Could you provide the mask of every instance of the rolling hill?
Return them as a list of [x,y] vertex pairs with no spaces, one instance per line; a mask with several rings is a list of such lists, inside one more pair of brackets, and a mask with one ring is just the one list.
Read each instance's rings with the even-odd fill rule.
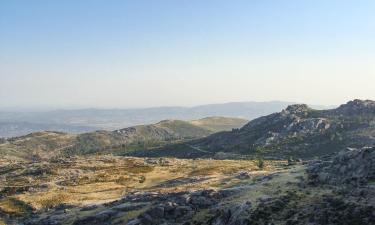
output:
[[28,135],[14,138],[3,139],[0,143],[0,155],[8,157],[27,159],[32,159],[49,158],[63,154],[69,156],[73,155],[94,154],[103,154],[107,153],[120,154],[141,149],[147,149],[161,146],[165,144],[205,137],[213,133],[218,130],[226,130],[230,128],[238,128],[247,123],[247,121],[243,119],[219,117],[221,118],[205,118],[201,120],[188,121],[174,120],[165,120],[155,124],[137,126],[111,131],[98,131],[81,134],[70,134],[59,132],[49,132],[47,131],[32,133]]

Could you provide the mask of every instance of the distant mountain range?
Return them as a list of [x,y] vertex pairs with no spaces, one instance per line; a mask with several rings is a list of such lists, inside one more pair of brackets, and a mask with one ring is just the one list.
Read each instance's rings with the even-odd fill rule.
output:
[[153,157],[180,157],[185,158],[208,157],[222,157],[226,158],[234,156],[277,158],[311,158],[337,152],[345,148],[359,148],[369,146],[375,146],[375,102],[368,100],[353,100],[334,109],[316,110],[304,104],[296,104],[288,106],[279,112],[260,117],[249,122],[245,119],[222,117],[207,117],[202,119],[186,121],[180,120],[165,120],[149,125],[139,125],[112,131],[102,130],[80,134],[72,134],[56,132],[39,132],[16,138],[0,139],[0,154],[4,156],[12,156],[20,158],[26,158],[34,156],[45,158],[62,155],[110,154]]
[[[100,130],[111,130],[120,129],[124,127],[155,123],[159,121],[168,119],[173,120],[192,120],[205,117],[220,116],[242,118],[249,120],[272,113],[280,111],[287,106],[294,103],[288,102],[272,101],[270,102],[238,102],[219,104],[204,105],[193,107],[165,107],[134,109],[91,109],[69,110],[60,110],[40,112],[0,112],[0,137],[11,137],[23,135],[33,132],[49,130],[73,133],[79,133]],[[312,106],[317,109],[328,108],[323,106]]]

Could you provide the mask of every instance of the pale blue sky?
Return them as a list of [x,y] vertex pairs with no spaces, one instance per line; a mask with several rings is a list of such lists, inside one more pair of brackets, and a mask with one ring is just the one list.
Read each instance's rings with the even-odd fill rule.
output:
[[259,101],[280,100],[332,105],[341,103],[354,98],[375,99],[375,0],[246,0],[240,1],[180,0],[117,1],[73,0],[50,0],[38,1],[0,0],[0,107],[137,107],[171,105],[193,105],[233,101]]

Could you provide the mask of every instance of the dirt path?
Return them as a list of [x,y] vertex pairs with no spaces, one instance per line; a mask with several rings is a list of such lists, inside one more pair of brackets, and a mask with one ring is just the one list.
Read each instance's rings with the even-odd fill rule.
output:
[[184,144],[187,146],[193,149],[201,152],[206,153],[212,154],[213,153],[205,150],[203,150],[197,147],[187,144]]

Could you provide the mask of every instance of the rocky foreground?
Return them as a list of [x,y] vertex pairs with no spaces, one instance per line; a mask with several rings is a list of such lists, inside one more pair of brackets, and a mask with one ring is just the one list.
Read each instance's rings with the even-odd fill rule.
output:
[[[189,160],[158,158],[141,158],[110,156],[99,156],[76,157],[53,159],[49,161],[16,161],[0,160],[0,223],[13,224],[75,224],[93,220],[93,223],[101,224],[102,218],[111,218],[107,222],[113,224],[119,223],[126,224],[155,204],[161,203],[161,199],[174,199],[174,196],[191,195],[207,190],[216,192],[220,190],[247,184],[255,179],[283,170],[287,161],[265,161],[261,167],[257,161],[251,160],[217,160],[203,159]],[[180,203],[172,206],[180,206]]]
[[[102,224],[152,225],[163,224],[175,225],[179,224],[242,225],[267,225],[271,224],[304,225],[318,225],[329,224],[338,225],[375,224],[375,148],[363,148],[361,149],[348,149],[335,155],[308,162],[291,162],[274,168],[265,173],[254,168],[253,172],[249,171],[244,171],[242,167],[227,166],[226,176],[209,174],[189,178],[168,180],[148,188],[130,190],[117,200],[83,205],[67,204],[60,204],[48,209],[35,210],[25,218],[8,217],[7,223],[14,224],[85,224],[89,225]],[[182,161],[176,160],[165,163],[171,165],[186,165],[193,161]],[[210,162],[206,160],[200,164],[202,171],[196,169],[195,173],[200,174],[209,168],[201,166]],[[144,161],[147,165],[161,163],[156,160],[148,159]],[[229,175],[228,171],[238,168]],[[202,186],[204,182],[212,185]],[[173,167],[173,171],[182,167]],[[5,218],[6,214],[0,213]],[[165,164],[163,168],[169,168]]]
[[[296,225],[333,224],[341,225],[350,224],[375,224],[375,148],[365,148],[361,149],[351,149],[341,152],[338,156],[324,160],[314,161],[309,164],[305,173],[296,167],[287,172],[277,173],[257,180],[254,184],[242,188],[226,189],[218,192],[208,191],[182,195],[182,200],[168,199],[157,205],[152,207],[128,224],[204,224],[221,225],[278,224]],[[258,186],[276,186],[276,190],[267,195],[258,196],[254,202],[251,198],[246,199],[246,193],[256,191]],[[192,221],[194,213],[199,213],[202,208],[207,210],[204,218],[200,221]],[[289,180],[285,184],[289,187],[281,187],[283,177]]]
[[[98,206],[90,206],[80,209],[80,211],[97,212],[74,221],[73,224],[123,224],[124,220],[129,225],[182,224],[242,225],[255,224],[286,224],[290,225],[323,224],[351,225],[356,224],[375,224],[375,148],[364,148],[343,151],[337,156],[311,162],[305,165],[296,165],[264,176],[260,176],[246,183],[228,188],[169,193],[141,192],[131,193],[121,200]],[[36,218],[25,224],[62,224],[70,214],[70,209],[62,208],[42,217]]]

